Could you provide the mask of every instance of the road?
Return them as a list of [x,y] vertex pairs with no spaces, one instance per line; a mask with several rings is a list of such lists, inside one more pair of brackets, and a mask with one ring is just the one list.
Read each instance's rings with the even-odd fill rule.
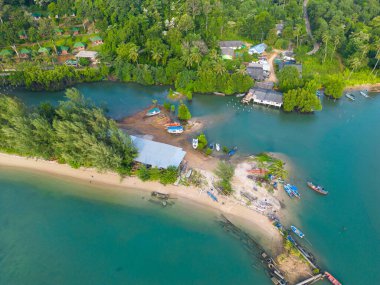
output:
[[310,51],[306,54],[310,55],[314,54],[319,50],[320,46],[320,44],[316,42],[312,34],[311,27],[307,11],[307,8],[308,0],[304,0],[303,5],[303,13],[306,27],[307,33],[312,41],[313,43],[313,50]]

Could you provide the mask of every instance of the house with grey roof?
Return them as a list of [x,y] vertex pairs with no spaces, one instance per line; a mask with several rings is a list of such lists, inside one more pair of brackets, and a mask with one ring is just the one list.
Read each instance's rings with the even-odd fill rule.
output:
[[253,94],[252,98],[254,103],[268,106],[281,107],[283,104],[283,97],[282,93],[274,91],[275,90],[266,89],[255,87],[251,88],[249,92]]
[[220,40],[219,45],[223,59],[232,59],[235,55],[235,50],[244,47],[244,43],[241,41],[221,41]]
[[269,73],[264,70],[264,65],[261,63],[253,62],[255,63],[249,63],[247,67],[247,72],[253,79],[257,81],[261,81],[266,79]]

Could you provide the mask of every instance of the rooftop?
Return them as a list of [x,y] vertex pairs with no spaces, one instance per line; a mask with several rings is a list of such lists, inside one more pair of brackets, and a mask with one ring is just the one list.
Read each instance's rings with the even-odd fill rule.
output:
[[245,44],[241,41],[220,41],[219,44],[220,48],[234,48],[243,46]]
[[85,47],[85,44],[81,42],[77,42],[74,44],[74,48],[83,47]]
[[170,166],[178,167],[182,161],[186,154],[186,152],[181,148],[170,145],[141,138],[133,136],[131,136],[132,143],[134,144],[138,151],[138,155],[135,161],[148,165],[155,167],[162,168],[166,168]]
[[234,49],[226,47],[222,47],[221,49],[221,53],[223,56],[234,57],[235,53],[234,55]]
[[278,104],[282,104],[283,102],[283,98],[282,93],[267,89],[260,88],[256,87],[250,89],[250,92],[254,94],[253,97],[255,99],[260,101],[273,102]]
[[250,48],[249,51],[253,53],[257,53],[260,54],[264,52],[266,50],[267,46],[265,43],[260,43],[262,44],[259,44]]
[[102,38],[99,36],[95,36],[90,39],[92,42],[97,41],[102,41]]
[[77,53],[76,56],[76,57],[83,58],[94,58],[96,57],[98,53],[95,51],[81,51]]

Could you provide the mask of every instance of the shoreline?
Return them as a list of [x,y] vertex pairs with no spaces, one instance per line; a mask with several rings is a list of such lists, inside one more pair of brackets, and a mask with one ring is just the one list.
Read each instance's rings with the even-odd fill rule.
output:
[[[223,214],[239,226],[241,226],[255,238],[263,247],[277,255],[282,248],[282,237],[269,220],[269,219],[260,214],[241,205],[226,197],[218,196],[219,203],[212,201],[205,192],[200,193],[199,190],[193,187],[169,185],[165,186],[157,182],[144,182],[135,177],[127,177],[122,180],[118,174],[110,172],[100,173],[94,169],[82,168],[78,169],[74,169],[65,164],[59,164],[54,161],[49,161],[41,159],[23,157],[15,155],[0,153],[0,166],[15,168],[27,169],[49,175],[57,176],[63,178],[70,178],[88,186],[111,186],[121,188],[127,195],[129,189],[140,191],[142,193],[157,191],[169,194],[188,204],[195,204],[207,211],[211,211],[217,214]],[[270,240],[270,244],[266,243]]]

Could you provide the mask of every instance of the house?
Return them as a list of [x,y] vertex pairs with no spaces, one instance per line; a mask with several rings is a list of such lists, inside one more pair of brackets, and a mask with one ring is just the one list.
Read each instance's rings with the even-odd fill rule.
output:
[[280,107],[283,105],[283,97],[282,93],[274,91],[273,90],[254,87],[255,88],[251,88],[249,92],[254,95],[252,97],[254,103],[265,105],[269,106]]
[[276,32],[277,36],[281,35],[284,28],[284,24],[282,22],[278,24],[276,24]]
[[4,58],[5,57],[11,57],[13,54],[13,52],[7,49],[3,49],[0,53],[0,57]]
[[241,41],[221,41],[220,40],[219,45],[223,59],[231,59],[235,56],[235,52],[234,51],[243,47],[245,47],[244,43]]
[[249,63],[247,67],[247,72],[253,79],[257,81],[261,81],[265,79],[266,77],[264,71],[263,65],[259,63]]
[[18,34],[19,38],[22,39],[27,39],[27,35],[25,31],[20,31]]
[[91,60],[93,62],[95,62],[98,54],[96,51],[82,51],[78,52],[75,56],[78,62],[80,58],[87,58]]
[[19,54],[21,58],[29,58],[31,54],[31,50],[24,48],[20,50]]
[[32,16],[34,20],[38,20],[41,19],[42,16],[41,13],[35,12],[36,13],[32,13]]
[[103,41],[101,37],[99,36],[95,36],[90,39],[93,45],[99,45],[103,44]]
[[250,48],[249,50],[249,54],[261,54],[266,50],[267,46],[265,43],[260,43],[262,44],[259,44]]
[[51,49],[47,47],[41,47],[38,49],[38,53],[41,54],[49,55],[47,54],[49,54]]
[[63,30],[59,28],[56,28],[54,31],[56,35],[62,36],[61,35],[63,34]]
[[72,59],[69,59],[65,61],[65,64],[69,66],[77,66],[77,61]]
[[84,51],[86,46],[84,43],[80,42],[76,42],[74,45],[74,49],[77,51]]
[[67,46],[58,46],[58,54],[61,55],[67,55],[69,50],[69,47]]
[[130,136],[133,144],[136,148],[138,152],[138,155],[135,159],[135,161],[143,164],[148,166],[160,168],[167,168],[171,166],[179,167],[186,154],[186,152],[181,148],[170,145],[141,138],[134,136]]
[[72,28],[71,29],[72,33],[74,36],[79,34],[79,28],[78,27],[74,27]]

